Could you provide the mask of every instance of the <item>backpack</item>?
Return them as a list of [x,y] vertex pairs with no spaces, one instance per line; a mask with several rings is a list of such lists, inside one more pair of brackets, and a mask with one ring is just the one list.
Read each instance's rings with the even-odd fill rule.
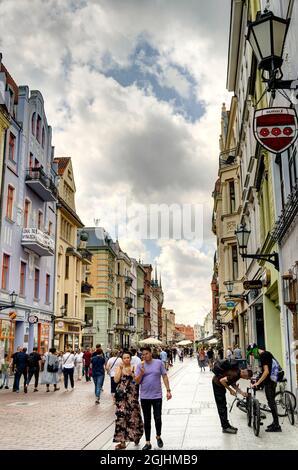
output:
[[34,369],[37,365],[37,363],[35,355],[31,353],[28,358],[28,367],[32,369],[33,367]]
[[281,367],[277,360],[274,358],[272,358],[272,367],[271,372],[270,379],[275,382],[280,382],[283,380],[284,376],[284,372]]
[[215,375],[215,376],[220,377],[224,375],[226,371],[232,370],[236,370],[234,371],[240,370],[238,361],[233,359],[229,360],[230,359],[223,359],[221,360],[217,360],[214,364],[212,371]]

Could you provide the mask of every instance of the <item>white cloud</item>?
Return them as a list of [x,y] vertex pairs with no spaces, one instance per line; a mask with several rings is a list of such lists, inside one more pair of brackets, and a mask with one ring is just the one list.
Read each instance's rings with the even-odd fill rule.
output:
[[[1,0],[0,43],[4,63],[19,85],[28,84],[31,89],[39,89],[44,97],[48,121],[53,127],[53,143],[56,148],[56,156],[72,156],[77,189],[77,211],[86,224],[93,225],[96,217],[109,230],[113,224],[113,208],[117,206],[120,197],[126,197],[133,203],[202,203],[205,208],[205,246],[201,249],[190,243],[170,241],[162,244],[158,261],[162,267],[166,300],[176,308],[178,318],[191,322],[210,304],[210,288],[213,242],[211,235],[211,194],[217,173],[218,140],[221,103],[225,94],[225,75],[227,48],[228,0],[187,0],[186,4],[178,0],[159,1],[155,0],[74,0],[63,2],[55,0]],[[181,72],[184,68],[197,82],[194,92],[205,107],[205,114],[198,122],[191,123],[175,113],[172,103],[159,102],[148,85],[147,90],[140,90],[135,85],[125,88],[103,74],[107,57],[121,68],[131,65],[132,55],[141,36],[159,51],[158,66],[158,77],[160,84],[173,88],[184,97],[190,96],[190,83]],[[147,260],[150,254],[142,242],[128,239],[121,242],[127,252],[138,259],[140,252]]]

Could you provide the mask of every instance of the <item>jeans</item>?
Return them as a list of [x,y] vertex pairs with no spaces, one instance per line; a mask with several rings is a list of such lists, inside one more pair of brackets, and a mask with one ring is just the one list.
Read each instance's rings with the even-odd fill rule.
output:
[[153,407],[153,412],[155,424],[156,431],[156,435],[159,436],[161,435],[162,421],[161,417],[162,413],[162,399],[141,399],[141,406],[143,411],[144,419],[144,425],[146,441],[150,442],[151,432],[151,407]]
[[22,375],[24,376],[24,389],[27,383],[27,368],[24,369],[16,369],[13,388],[16,391],[20,390],[19,389],[20,380]]
[[71,368],[63,368],[64,382],[65,389],[69,388],[68,387],[68,376],[70,380],[71,387],[74,388],[74,369],[73,367]]
[[37,389],[39,380],[39,367],[35,367],[33,368],[28,370],[28,374],[27,385],[29,385],[31,380],[34,374],[35,379],[35,383],[34,388]]
[[269,380],[265,385],[265,395],[273,417],[273,423],[277,426],[279,426],[279,420],[278,416],[277,407],[275,400],[275,395],[276,391],[277,383],[271,380]]
[[77,379],[80,380],[81,380],[82,376],[82,363],[77,363],[77,365],[75,367],[77,375]]
[[2,382],[1,386],[3,387],[8,386],[8,384],[9,376],[8,371],[4,371],[6,372],[2,372],[1,376]]
[[105,376],[103,375],[99,375],[95,376],[93,375],[92,377],[94,382],[95,388],[95,395],[99,400],[101,391],[103,385]]
[[89,375],[90,369],[90,365],[85,365],[84,367],[84,371],[85,377],[87,382],[91,380],[90,376]]
[[213,379],[212,383],[214,395],[222,428],[225,429],[231,426],[228,420],[227,402],[226,399],[226,389],[224,386],[216,384]]

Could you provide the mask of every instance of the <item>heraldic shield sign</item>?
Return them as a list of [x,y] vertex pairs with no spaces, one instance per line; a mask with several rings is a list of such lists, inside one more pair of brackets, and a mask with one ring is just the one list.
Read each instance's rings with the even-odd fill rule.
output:
[[254,134],[257,141],[266,149],[275,154],[281,153],[290,147],[295,141],[298,135],[298,121],[295,109],[283,107],[274,107],[272,108],[266,108],[255,111],[254,118]]

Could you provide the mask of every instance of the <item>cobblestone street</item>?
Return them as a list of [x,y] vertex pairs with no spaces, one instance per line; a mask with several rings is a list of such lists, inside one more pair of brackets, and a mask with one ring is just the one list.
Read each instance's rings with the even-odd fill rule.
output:
[[[22,391],[17,395],[10,390],[0,390],[0,412],[1,416],[0,441],[0,449],[55,449],[110,450],[114,449],[113,437],[114,427],[114,410],[109,392],[109,377],[105,382],[100,406],[94,405],[94,383],[76,382],[75,391],[65,392],[61,383],[59,392],[46,393],[44,386],[40,385],[38,393],[34,393],[31,385],[26,396]],[[281,418],[283,433],[265,433],[265,427],[270,421],[270,415],[265,421],[258,438],[254,436],[253,431],[246,426],[246,415],[236,408],[232,412],[231,423],[239,428],[238,435],[222,434],[212,391],[211,380],[213,374],[208,371],[200,373],[196,359],[185,359],[183,364],[176,362],[170,373],[170,382],[174,397],[169,402],[164,401],[163,412],[163,430],[162,435],[165,445],[163,449],[298,449],[298,425],[291,426],[286,418]],[[144,443],[144,437],[137,448],[132,443],[127,448],[140,450]],[[155,447],[155,432],[153,424],[152,433],[152,442]],[[261,403],[265,402],[262,392],[258,392]]]

